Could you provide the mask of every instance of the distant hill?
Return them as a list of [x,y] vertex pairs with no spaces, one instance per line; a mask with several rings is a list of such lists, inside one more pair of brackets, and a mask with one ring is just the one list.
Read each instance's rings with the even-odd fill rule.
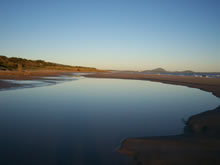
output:
[[141,74],[156,74],[169,75],[184,76],[188,76],[201,77],[205,77],[220,78],[220,72],[195,72],[190,70],[178,71],[168,71],[162,68],[155,68],[157,69],[149,70],[145,70],[141,72],[138,73]]
[[79,71],[86,71],[84,72],[91,71],[101,71],[94,68],[89,67],[75,66],[65,65],[49,62],[48,62],[41,60],[30,60],[21,58],[13,57],[10,58],[5,56],[0,56],[0,70],[38,70],[46,69],[49,70],[62,70]]

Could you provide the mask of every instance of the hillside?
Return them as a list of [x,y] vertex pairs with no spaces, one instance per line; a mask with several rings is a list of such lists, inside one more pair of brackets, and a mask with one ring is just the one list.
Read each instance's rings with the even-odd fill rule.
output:
[[54,63],[48,62],[41,60],[30,60],[21,58],[13,57],[10,58],[5,56],[0,56],[0,70],[7,70],[12,71],[19,70],[17,71],[30,70],[61,70],[78,71],[99,71],[95,68],[78,66],[73,66],[65,65]]

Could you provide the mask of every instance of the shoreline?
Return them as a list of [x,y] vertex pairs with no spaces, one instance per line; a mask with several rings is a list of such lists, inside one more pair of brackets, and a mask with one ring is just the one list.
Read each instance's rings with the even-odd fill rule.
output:
[[[67,70],[30,70],[26,71],[21,71],[23,72],[15,71],[0,71],[0,80],[8,79],[9,80],[33,80],[40,79],[42,77],[59,76],[66,75],[71,75],[72,73],[76,73],[76,72]],[[82,72],[77,72],[78,73],[84,73]]]
[[[94,78],[101,78],[120,79],[141,80],[164,83],[166,84],[177,85],[186,86],[191,88],[195,88],[208,92],[210,92],[217,97],[220,98],[220,79],[218,78],[208,78],[196,77],[184,76],[162,75],[138,74],[134,74],[114,73],[105,73],[89,72],[93,74],[85,75],[85,77]],[[2,80],[40,80],[45,77],[49,77],[68,76],[72,76],[73,71],[65,70],[31,70],[29,71],[24,71],[20,72],[16,71],[0,71],[0,85],[0,89],[9,87],[13,85],[8,82],[1,81]],[[85,73],[83,72],[76,72],[79,73]]]
[[[73,76],[72,73],[85,73],[83,72],[75,72],[67,70],[27,70],[29,71],[24,71],[20,72],[16,71],[0,71],[0,90],[7,90],[15,88],[20,88],[25,87],[25,84],[19,84],[7,81],[4,80],[47,80],[44,78],[49,77],[54,77],[54,79],[55,81],[57,76],[57,78],[60,76]],[[51,80],[50,78],[49,80]]]
[[166,75],[162,75],[142,74],[135,74],[115,73],[94,73],[96,74],[87,75],[84,77],[98,78],[102,78],[121,79],[140,80],[144,80],[148,81],[157,82],[174,85],[178,85],[185,86],[192,88],[196,88],[207,92],[210,92],[217,97],[220,98],[220,79],[218,78],[208,78],[198,77],[182,76]]

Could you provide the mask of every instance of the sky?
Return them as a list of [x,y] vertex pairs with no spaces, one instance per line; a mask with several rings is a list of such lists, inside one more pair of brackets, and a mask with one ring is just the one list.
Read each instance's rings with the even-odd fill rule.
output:
[[40,59],[53,62],[72,65],[96,67],[102,69],[133,70],[142,70],[153,69],[159,67],[172,71],[188,70],[199,71],[220,71],[220,0],[0,0],[0,54],[11,57],[18,57],[32,59]]

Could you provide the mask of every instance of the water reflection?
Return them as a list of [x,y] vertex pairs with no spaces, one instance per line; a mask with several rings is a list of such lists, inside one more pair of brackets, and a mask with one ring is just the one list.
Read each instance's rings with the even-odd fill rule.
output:
[[129,164],[127,159],[118,154],[115,149],[123,138],[130,137],[153,136],[178,134],[182,132],[183,126],[181,119],[206,110],[214,108],[220,103],[219,99],[209,93],[198,90],[185,87],[169,85],[144,81],[130,80],[95,79],[91,78],[81,78],[75,81],[69,81],[52,86],[5,91],[0,91],[1,109],[0,114],[1,146],[0,150],[3,156],[0,164],[55,164],[65,165],[66,164],[89,165],[118,165]]

